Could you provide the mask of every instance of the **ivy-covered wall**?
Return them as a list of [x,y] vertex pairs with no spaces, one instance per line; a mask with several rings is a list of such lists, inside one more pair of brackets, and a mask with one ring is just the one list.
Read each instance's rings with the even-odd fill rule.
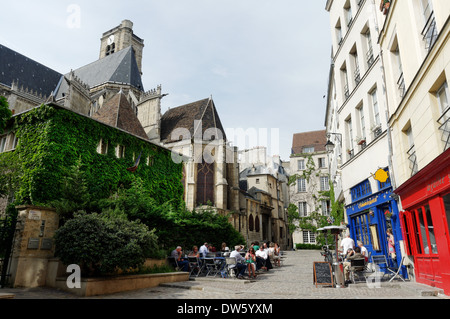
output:
[[[170,151],[127,133],[52,104],[37,108],[13,118],[13,123],[19,142],[13,155],[20,164],[23,174],[20,182],[20,186],[16,194],[16,204],[24,204],[43,205],[60,198],[62,181],[68,170],[79,162],[87,182],[88,190],[92,198],[99,199],[107,198],[121,186],[127,187],[131,181],[134,173],[143,180],[145,187],[160,205],[170,200],[175,207],[183,204],[182,165],[172,162]],[[96,152],[100,140],[108,141],[108,152],[103,155]],[[117,145],[124,145],[126,155],[122,158],[116,158],[115,151]],[[135,173],[130,172],[126,169],[135,165],[135,158],[142,154],[139,167]]]

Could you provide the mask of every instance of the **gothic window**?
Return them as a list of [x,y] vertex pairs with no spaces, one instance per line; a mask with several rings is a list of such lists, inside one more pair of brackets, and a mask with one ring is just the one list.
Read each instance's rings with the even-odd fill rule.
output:
[[253,216],[254,215],[250,214],[248,224],[249,231],[253,231],[254,229],[254,221]]
[[214,163],[209,164],[204,162],[198,164],[197,180],[197,203],[200,205],[204,205],[209,204],[214,205]]

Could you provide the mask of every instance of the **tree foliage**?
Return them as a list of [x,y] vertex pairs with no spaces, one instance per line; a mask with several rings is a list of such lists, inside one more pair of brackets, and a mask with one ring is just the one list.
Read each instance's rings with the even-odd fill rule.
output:
[[8,121],[11,118],[12,114],[11,110],[9,109],[9,105],[5,97],[1,96],[0,97],[0,134],[2,134],[3,133]]
[[111,214],[95,214],[77,213],[74,217],[57,230],[54,237],[56,249],[55,254],[65,265],[76,264],[80,266],[84,275],[96,275],[113,273],[118,269],[125,270],[131,268],[136,268],[140,266],[144,263],[146,258],[151,256],[153,251],[158,250],[156,236],[153,231],[149,231],[148,227],[137,221],[129,221],[125,218]]

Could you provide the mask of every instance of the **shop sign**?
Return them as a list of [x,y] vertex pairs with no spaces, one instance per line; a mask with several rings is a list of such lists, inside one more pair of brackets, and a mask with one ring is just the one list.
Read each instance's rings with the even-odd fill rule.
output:
[[429,184],[427,186],[427,195],[434,194],[432,193],[439,192],[447,186],[450,185],[450,172],[449,174],[443,175],[440,176],[440,177]]

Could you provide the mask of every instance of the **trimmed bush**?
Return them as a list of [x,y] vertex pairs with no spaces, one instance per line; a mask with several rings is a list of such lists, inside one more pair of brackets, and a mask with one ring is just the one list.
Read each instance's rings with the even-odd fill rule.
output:
[[75,264],[79,265],[84,276],[93,276],[112,274],[118,269],[122,269],[137,268],[143,265],[147,257],[151,256],[153,252],[158,250],[157,239],[153,231],[149,231],[148,227],[137,221],[129,221],[121,217],[105,214],[100,215],[96,214],[76,213],[74,218],[66,222],[65,225],[58,229],[54,237],[56,247],[55,254],[65,265]]

